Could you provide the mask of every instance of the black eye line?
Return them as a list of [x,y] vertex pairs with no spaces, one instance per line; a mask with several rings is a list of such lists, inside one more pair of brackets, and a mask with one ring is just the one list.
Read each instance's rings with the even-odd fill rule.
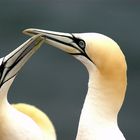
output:
[[80,55],[84,56],[88,59],[94,64],[95,64],[89,57],[86,53],[81,52],[79,53],[68,53],[74,56],[75,55]]
[[[79,38],[76,38],[71,32],[71,34],[73,38],[72,38],[75,44],[76,43],[84,52],[86,44],[85,41]],[[83,47],[82,47],[79,45],[80,41],[84,42],[85,46]]]
[[4,61],[5,57],[4,56],[0,67],[1,76],[0,74],[0,79],[1,79],[0,82],[0,88],[2,86],[4,78],[6,77],[4,76],[2,80],[1,78],[2,78],[5,67],[5,62]]
[[[86,57],[88,59],[93,63],[94,63],[90,58],[85,51],[85,47],[81,47],[79,44],[80,41],[83,41],[86,47],[86,44],[84,40],[77,38],[71,33],[72,37],[73,37],[73,41],[81,48],[80,53],[70,53],[68,54],[75,55],[82,55]],[[82,51],[81,52],[81,50],[82,50]]]

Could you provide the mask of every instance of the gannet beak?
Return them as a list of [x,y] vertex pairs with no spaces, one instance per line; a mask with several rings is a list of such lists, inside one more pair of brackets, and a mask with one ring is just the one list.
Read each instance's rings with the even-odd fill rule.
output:
[[10,53],[4,57],[0,59],[0,87],[6,82],[14,77],[15,77],[18,72],[27,61],[37,50],[43,42],[43,39],[40,34],[32,37],[20,46]]
[[36,35],[41,33],[45,39],[46,44],[48,44],[52,46],[56,47],[72,55],[82,55],[86,57],[91,61],[87,54],[86,55],[85,48],[86,44],[84,40],[76,37],[75,34],[69,33],[64,33],[51,31],[36,29],[30,28],[32,29],[27,29],[23,31],[23,33],[31,36]]

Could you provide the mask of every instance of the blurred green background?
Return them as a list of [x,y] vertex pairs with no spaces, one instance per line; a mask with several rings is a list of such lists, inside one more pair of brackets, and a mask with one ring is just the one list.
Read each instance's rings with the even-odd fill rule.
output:
[[[119,125],[127,140],[133,140],[140,139],[140,97],[139,93],[140,87],[140,31],[140,0],[13,0],[9,1],[5,0],[0,0],[0,57],[4,56],[24,42],[29,37],[22,34],[22,30],[32,27],[56,31],[69,32],[96,32],[104,34],[114,39],[121,47],[126,56],[128,67],[128,88],[124,104],[119,115]],[[85,67],[78,61],[69,55],[61,51],[49,46],[43,45],[42,47],[24,67],[16,79],[9,93],[9,100],[11,103],[22,102],[33,104],[37,106],[46,112],[54,123],[58,137],[58,140],[74,140],[76,135],[80,113],[83,104],[87,89],[88,75]]]

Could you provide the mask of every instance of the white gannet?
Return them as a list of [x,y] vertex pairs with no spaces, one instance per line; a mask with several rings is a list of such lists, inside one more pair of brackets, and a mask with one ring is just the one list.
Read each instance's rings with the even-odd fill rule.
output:
[[123,135],[118,126],[117,119],[118,113],[122,105],[125,96],[127,81],[127,67],[125,57],[122,52],[120,48],[116,42],[110,38],[104,35],[97,33],[63,33],[44,30],[36,29],[25,29],[24,33],[32,36],[40,33],[44,34],[44,37],[46,37],[46,43],[50,45],[58,48],[72,55],[83,63],[86,67],[89,73],[89,77],[88,90],[83,107],[81,114],[80,119],[76,140],[125,140]]
[[16,49],[4,57],[0,59],[0,140],[56,140],[55,131],[53,126],[51,122],[47,116],[41,111],[35,107],[32,106],[27,104],[22,103],[13,105],[10,105],[7,99],[7,95],[10,87],[18,72],[26,62],[37,50],[44,41],[40,36],[41,35],[36,35],[28,40]]

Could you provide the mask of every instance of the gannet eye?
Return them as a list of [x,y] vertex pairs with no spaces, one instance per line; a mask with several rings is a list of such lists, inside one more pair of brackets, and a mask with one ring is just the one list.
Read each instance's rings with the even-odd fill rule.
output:
[[84,49],[86,44],[85,45],[85,41],[81,40],[79,42],[79,46],[83,49]]

